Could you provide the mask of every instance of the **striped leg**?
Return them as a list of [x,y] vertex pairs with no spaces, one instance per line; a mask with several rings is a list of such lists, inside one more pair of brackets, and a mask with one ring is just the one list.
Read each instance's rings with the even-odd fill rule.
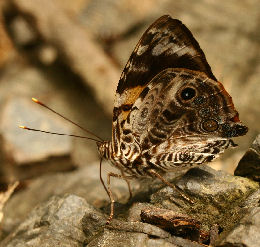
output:
[[100,174],[99,172],[101,182],[103,186],[109,197],[110,201],[110,214],[107,220],[106,224],[109,224],[111,221],[113,217],[114,213],[114,201],[115,203],[113,196],[110,186],[110,177],[115,177],[120,179],[124,179],[127,183],[130,196],[130,198],[132,197],[132,193],[129,181],[127,180],[133,178],[133,176],[125,176],[122,170],[121,171],[122,175],[116,174],[111,172],[107,174],[107,188],[103,180],[102,175],[102,157],[100,160]]
[[[132,178],[132,176],[127,176],[121,175],[114,173],[111,172],[107,174],[107,190],[110,200],[111,204],[110,205],[110,214],[108,218],[106,223],[107,225],[110,224],[111,220],[113,219],[114,211],[114,201],[115,203],[113,196],[112,191],[110,187],[110,178],[113,177],[120,179],[122,179],[126,181],[130,189],[130,185],[128,179]],[[129,192],[131,193],[130,196],[132,196],[131,188]]]

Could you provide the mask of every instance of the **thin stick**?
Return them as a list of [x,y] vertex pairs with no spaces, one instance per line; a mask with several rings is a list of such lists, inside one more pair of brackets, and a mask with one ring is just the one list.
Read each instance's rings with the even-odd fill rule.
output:
[[152,175],[153,175],[159,179],[168,186],[172,188],[172,189],[176,189],[183,198],[187,201],[192,204],[194,204],[194,203],[189,197],[184,194],[182,190],[173,184],[172,184],[169,182],[158,173],[157,172],[153,170],[149,170],[148,173]]
[[51,132],[37,129],[30,128],[25,126],[20,126],[18,127],[26,130],[28,130],[38,132],[40,132],[50,134],[64,136],[68,136],[75,137],[79,138],[92,140],[96,142],[101,142],[103,141],[96,140],[96,139],[84,136],[75,135],[71,134],[59,133],[55,132]]
[[84,128],[78,124],[69,119],[61,114],[52,109],[46,105],[35,98],[32,98],[33,101],[38,104],[46,108],[57,115],[58,115],[67,121],[78,127],[87,133],[92,135],[99,139],[99,140],[103,141],[103,139],[99,137],[90,131]]

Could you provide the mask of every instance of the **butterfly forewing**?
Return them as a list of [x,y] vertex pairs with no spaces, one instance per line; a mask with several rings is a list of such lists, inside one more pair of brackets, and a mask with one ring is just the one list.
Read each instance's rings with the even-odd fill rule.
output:
[[189,30],[181,21],[174,19],[167,15],[160,18],[151,25],[146,31],[141,38],[130,57],[122,73],[117,89],[117,97],[116,102],[120,102],[122,104],[128,104],[127,99],[126,98],[122,100],[122,94],[128,90],[138,87],[142,87],[148,84],[153,77],[166,68],[185,68],[203,72],[208,75],[209,78],[216,80],[206,59],[204,54],[199,45]]

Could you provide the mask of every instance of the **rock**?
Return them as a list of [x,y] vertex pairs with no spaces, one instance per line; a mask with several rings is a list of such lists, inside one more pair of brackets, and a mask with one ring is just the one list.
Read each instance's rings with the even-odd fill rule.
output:
[[250,195],[249,196],[241,205],[241,208],[244,209],[259,207],[260,203],[260,189],[258,189],[258,190],[254,192]]
[[52,171],[61,171],[73,169],[75,166],[70,156],[72,148],[72,139],[67,136],[57,136],[34,132],[29,132],[18,128],[18,125],[24,125],[48,131],[66,133],[70,133],[67,123],[66,123],[58,117],[33,103],[30,99],[26,99],[23,97],[15,97],[8,99],[2,110],[0,124],[0,128],[2,135],[2,148],[4,157],[6,161],[4,174],[1,182],[3,183],[11,177],[14,180],[22,180],[37,176],[39,173],[43,174]]
[[37,207],[29,214],[22,224],[19,225],[14,232],[5,239],[1,244],[1,246],[10,247],[31,246],[29,247],[48,246],[64,246],[73,247],[82,246],[85,240],[85,236],[80,226],[82,218],[86,212],[90,211],[95,212],[94,208],[86,203],[85,199],[72,195],[66,195],[62,197],[53,197],[48,201]]
[[[117,210],[117,215],[123,220],[125,216],[125,212],[129,208],[127,221],[139,221],[143,220],[160,227],[171,233],[176,232],[182,237],[187,237],[187,231],[190,230],[193,234],[194,239],[199,236],[195,234],[199,232],[200,237],[196,241],[201,241],[205,244],[213,243],[218,241],[219,237],[218,233],[225,234],[233,229],[240,220],[243,215],[250,209],[256,207],[259,202],[259,186],[257,183],[245,178],[237,177],[233,176],[222,171],[216,171],[206,165],[199,168],[194,168],[182,175],[171,180],[193,201],[193,204],[189,203],[180,196],[179,192],[168,187],[161,187],[158,181],[146,180],[141,183],[139,191],[136,191],[134,198],[130,201],[130,205],[123,205]],[[131,206],[132,202],[147,201],[144,203],[136,203]],[[151,197],[150,204],[147,196]],[[149,191],[146,186],[151,187]],[[144,218],[144,214],[149,216]],[[188,237],[192,238],[190,234]]]
[[88,246],[94,247],[95,246],[103,246],[101,247],[112,246],[118,247],[125,246],[141,246],[149,246],[186,247],[197,247],[202,246],[194,242],[184,239],[172,236],[168,233],[155,226],[150,225],[145,223],[137,222],[124,222],[113,220],[110,225],[105,228],[103,233],[97,235],[95,239],[88,243]]
[[[142,182],[139,190],[135,190],[134,197],[126,204],[116,203],[115,216],[110,225],[103,228],[108,217],[104,212],[109,213],[108,198],[99,180],[98,163],[68,174],[52,175],[44,176],[31,183],[29,188],[16,194],[8,201],[4,210],[5,217],[2,224],[2,229],[6,234],[11,233],[3,242],[4,246],[13,246],[25,238],[23,234],[17,234],[21,231],[34,232],[36,237],[32,239],[39,245],[39,239],[45,239],[51,228],[53,233],[48,243],[62,243],[56,228],[52,229],[52,224],[57,224],[49,219],[45,230],[34,230],[35,220],[24,219],[24,214],[35,215],[38,209],[31,210],[40,202],[39,208],[51,208],[60,204],[54,199],[49,199],[53,194],[59,195],[59,199],[67,201],[65,193],[76,193],[72,197],[80,196],[85,198],[87,202],[95,206],[90,206],[84,201],[83,207],[80,199],[76,207],[74,201],[70,207],[83,211],[81,225],[68,222],[84,233],[84,241],[81,233],[69,228],[65,229],[59,225],[62,230],[66,232],[75,245],[83,242],[89,246],[173,246],[201,246],[195,242],[182,238],[187,237],[205,244],[209,244],[209,239],[218,239],[233,231],[243,215],[258,205],[260,192],[258,184],[246,178],[232,176],[221,171],[215,171],[208,167],[194,168],[177,178],[173,178],[174,183],[186,193],[194,201],[193,205],[183,199],[177,191],[165,186],[158,181],[149,179]],[[122,180],[115,180],[116,184],[111,185],[113,193],[119,200],[127,197],[127,187]],[[211,237],[212,229],[217,225],[223,232],[219,235]],[[142,223],[142,219],[151,224]],[[69,225],[63,222],[63,226]],[[148,185],[143,186],[143,182]],[[147,191],[147,187],[152,188]],[[68,199],[68,204],[72,202]],[[140,201],[144,203],[134,203]],[[30,215],[29,219],[34,218]]]
[[177,191],[173,191],[171,188],[167,187],[161,189],[151,195],[151,202],[156,206],[172,210],[178,214],[185,214],[201,222],[201,229],[206,232],[210,231],[211,227],[216,224],[223,229],[230,229],[241,217],[240,205],[244,201],[255,191],[259,188],[258,184],[248,179],[239,177],[235,177],[222,171],[216,171],[211,168],[206,166],[203,166],[199,168],[192,168],[185,174],[178,179],[177,178],[176,184],[193,202],[193,204],[189,203],[183,199]]
[[230,247],[234,246],[235,247],[239,246],[248,247],[253,247],[260,246],[260,207],[253,207],[255,208],[250,208],[248,212],[240,221],[229,233],[221,243],[216,246],[226,247]]
[[[37,98],[59,112],[102,137],[111,136],[111,122],[94,100],[92,95],[81,85],[77,84],[78,80],[62,67],[57,66],[54,68],[41,68],[28,64],[22,57],[16,57],[16,63],[12,63],[6,67],[1,73],[0,82],[0,134],[3,138],[0,139],[1,151],[0,160],[1,164],[0,169],[0,183],[8,183],[20,179],[26,179],[41,175],[47,172],[62,171],[69,170],[75,168],[75,164],[80,165],[85,165],[99,159],[99,157],[95,143],[86,140],[56,136],[33,132],[29,132],[18,128],[18,125],[26,125],[36,128],[45,128],[53,131],[73,133],[80,135],[86,135],[54,114],[30,101],[32,96]],[[51,148],[47,143],[54,146]]]
[[[7,203],[4,211],[5,217],[1,225],[1,230],[8,234],[16,227],[23,222],[25,215],[29,214],[36,206],[46,201],[54,195],[61,196],[65,194],[74,194],[83,198],[89,203],[97,208],[102,208],[109,204],[109,199],[99,179],[99,165],[98,162],[87,166],[79,168],[78,170],[71,172],[56,174],[47,174],[36,179],[29,184],[28,187],[13,195]],[[118,201],[128,193],[127,187],[124,181],[114,179],[112,185],[113,194],[114,194]],[[104,166],[104,170],[109,169]],[[105,179],[105,173],[103,175]]]
[[[199,247],[199,245],[190,241],[175,237],[171,237],[169,233],[165,232],[159,228],[148,224],[137,222],[123,222],[115,220],[111,225],[104,229],[104,225],[106,221],[106,217],[92,206],[86,203],[84,199],[74,195],[65,195],[61,197],[55,196],[34,209],[20,225],[16,228],[14,232],[7,236],[2,242],[0,246],[10,247],[15,246],[28,246],[32,247],[45,246],[81,246],[86,243],[90,246],[160,246]],[[153,238],[158,237],[162,239]]]
[[[23,125],[48,131],[66,133],[71,133],[67,123],[60,119],[60,117],[56,116],[45,109],[35,104],[29,99],[15,97],[7,101],[1,117],[1,130],[3,134],[4,144],[4,148],[9,157],[18,165],[24,165],[33,162],[37,162],[45,160],[52,156],[64,156],[69,155],[72,145],[71,137],[65,136],[52,136],[40,133],[24,131],[18,128],[18,125]],[[17,123],[15,125],[11,123]],[[25,145],[26,142],[29,145]]]
[[236,169],[235,170],[234,174],[237,176],[247,177],[253,180],[260,182],[260,135],[258,135],[249,149],[244,155],[240,161]]

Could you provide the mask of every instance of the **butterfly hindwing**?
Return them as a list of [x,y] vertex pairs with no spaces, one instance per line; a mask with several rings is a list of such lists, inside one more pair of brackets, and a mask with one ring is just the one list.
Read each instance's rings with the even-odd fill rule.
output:
[[[223,131],[222,123],[226,123],[232,116],[236,116],[237,112],[233,107],[232,99],[219,82],[214,81],[202,72],[193,71],[186,69],[169,69],[163,71],[153,78],[139,96],[133,106],[131,111],[122,127],[123,130],[121,138],[122,143],[126,139],[132,139],[131,143],[125,145],[130,147],[124,150],[129,150],[134,145],[140,148],[139,153],[148,160],[155,165],[159,165],[165,169],[176,168],[178,165],[182,167],[192,163],[199,164],[212,160],[227,148],[234,145],[227,137]],[[188,90],[193,93],[189,99],[182,93]],[[204,113],[206,109],[209,111],[206,115]]]

